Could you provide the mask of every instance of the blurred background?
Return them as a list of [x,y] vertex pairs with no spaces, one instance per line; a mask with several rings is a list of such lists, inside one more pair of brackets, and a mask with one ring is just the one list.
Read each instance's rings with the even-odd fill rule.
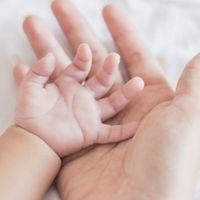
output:
[[[178,77],[188,61],[196,54],[200,52],[200,0],[91,0],[73,0],[74,2],[86,18],[88,22],[108,49],[113,51],[115,47],[103,21],[101,11],[104,5],[113,2],[117,3],[124,7],[131,16],[134,23],[140,33],[153,53],[157,56],[162,65],[167,78],[172,86],[175,87]],[[30,64],[36,59],[22,30],[22,23],[24,18],[28,15],[33,14],[37,14],[41,16],[45,19],[63,47],[67,50],[68,45],[56,21],[51,12],[50,6],[51,0],[1,0],[0,3],[0,86],[0,133],[13,122],[13,118],[15,101],[15,87],[12,75],[13,64],[19,61]],[[44,200],[57,200],[59,198],[54,187],[49,192]],[[197,187],[194,199],[200,200],[200,182]]]

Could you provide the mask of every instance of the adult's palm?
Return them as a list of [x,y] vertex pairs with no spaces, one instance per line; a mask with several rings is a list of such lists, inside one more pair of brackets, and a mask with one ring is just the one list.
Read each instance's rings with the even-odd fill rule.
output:
[[[58,178],[58,187],[63,199],[100,199],[132,199],[133,195],[132,186],[133,181],[131,176],[130,176],[132,169],[131,169],[135,159],[133,155],[132,147],[134,146],[135,138],[120,143],[94,147],[89,149],[84,152],[80,152],[80,155],[73,155],[75,157],[67,158]],[[163,76],[158,64],[156,60],[152,58],[150,54],[141,43],[140,39],[133,28],[130,28],[130,20],[125,18],[127,17],[123,11],[114,6],[109,6],[104,9],[104,16],[107,23],[128,69],[129,74],[131,77],[140,76],[145,80],[145,88],[135,100],[130,103],[129,107],[111,121],[111,123],[126,122],[131,120],[140,121],[157,105],[164,101],[172,98],[173,94],[172,90]],[[97,56],[97,63],[94,63],[94,67],[98,65],[103,60],[102,50],[92,43],[92,45]],[[83,41],[91,43],[89,39],[83,38]],[[54,10],[56,10],[57,16],[60,16],[54,5]],[[67,26],[67,22],[61,26]],[[74,17],[70,11],[70,16]],[[66,35],[70,38],[68,34]]]

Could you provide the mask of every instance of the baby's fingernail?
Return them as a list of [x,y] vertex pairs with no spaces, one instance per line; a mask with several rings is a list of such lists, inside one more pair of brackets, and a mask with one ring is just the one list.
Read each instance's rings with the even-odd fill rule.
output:
[[119,54],[115,53],[112,53],[112,54],[115,58],[117,61],[118,62],[120,62],[120,58],[121,58]]
[[134,84],[136,84],[139,90],[142,90],[143,89],[145,84],[143,79],[139,77],[134,77],[133,80]]

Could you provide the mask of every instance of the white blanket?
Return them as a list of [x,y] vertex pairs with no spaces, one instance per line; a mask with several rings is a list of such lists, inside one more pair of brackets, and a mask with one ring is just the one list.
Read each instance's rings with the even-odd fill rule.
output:
[[[195,54],[199,52],[200,46],[200,15],[199,11],[200,5],[200,0],[109,0],[74,0],[89,22],[104,43],[112,49],[113,46],[109,34],[105,34],[105,25],[100,14],[103,5],[110,2],[116,2],[122,5],[127,10],[149,46],[162,63],[166,76],[174,87],[178,78],[186,62]],[[13,122],[13,118],[15,99],[15,88],[12,76],[12,65],[15,60],[19,59],[26,63],[32,63],[35,59],[34,55],[21,28],[22,21],[25,16],[31,14],[38,14],[44,17],[48,22],[52,29],[58,37],[62,44],[66,44],[64,38],[50,10],[50,0],[0,0],[0,133]],[[55,200],[59,199],[56,193],[55,189],[51,189],[45,200]],[[198,185],[195,200],[200,199],[200,185]]]

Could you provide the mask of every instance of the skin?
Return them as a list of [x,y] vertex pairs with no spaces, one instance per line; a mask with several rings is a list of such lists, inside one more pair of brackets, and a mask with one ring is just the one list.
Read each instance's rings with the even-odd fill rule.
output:
[[[128,108],[121,113],[110,122],[112,124],[133,120],[141,122],[134,138],[115,144],[95,146],[65,159],[63,162],[63,166],[57,179],[58,188],[63,199],[98,199],[123,199],[127,200],[136,199],[140,200],[153,199],[191,199],[194,187],[199,158],[199,104],[199,77],[200,75],[199,56],[195,57],[188,65],[181,78],[175,92],[170,87],[162,73],[161,68],[157,61],[146,48],[137,34],[133,26],[130,25],[130,19],[123,10],[114,5],[109,5],[104,8],[103,13],[105,20],[125,63],[130,77],[140,76],[145,82],[146,87],[130,104]],[[76,50],[78,45],[83,42],[90,44],[93,52],[94,60],[92,68],[94,73],[102,63],[107,51],[93,33],[89,30],[87,25],[83,20],[78,11],[69,1],[58,0],[53,2],[52,8],[71,45],[72,50]],[[32,16],[26,19],[24,23],[24,28],[34,50],[39,58],[48,52],[55,53],[57,49],[64,56],[56,62],[60,63],[58,70],[64,68],[70,59],[65,55],[53,36],[40,18]],[[21,83],[21,79],[26,72],[25,68],[19,67],[15,69],[16,79]],[[122,79],[118,78],[114,88],[119,86]],[[44,31],[38,31],[42,23]]]
[[[96,144],[116,142],[132,137],[137,127],[137,123],[133,121],[127,123],[115,125],[107,125],[102,122],[112,117],[125,108],[128,103],[143,89],[144,85],[143,80],[138,77],[130,80],[119,89],[108,96],[104,98],[105,94],[110,90],[114,82],[119,62],[119,56],[113,53],[107,56],[102,68],[92,77],[87,80],[86,79],[90,71],[92,60],[92,54],[88,44],[83,44],[78,47],[77,53],[72,63],[53,81],[49,80],[56,67],[55,57],[51,54],[47,55],[31,67],[29,71],[26,75],[19,89],[19,94],[17,99],[15,123],[19,126],[41,138],[61,157],[77,152],[86,147]],[[53,124],[52,127],[47,125]]]
[[45,193],[49,187],[52,183],[61,166],[61,161],[57,154],[42,140],[38,137],[29,132],[15,125],[8,128],[0,137],[0,163],[1,161],[0,170],[0,199],[13,200],[13,199],[28,200],[36,200],[43,199]]

